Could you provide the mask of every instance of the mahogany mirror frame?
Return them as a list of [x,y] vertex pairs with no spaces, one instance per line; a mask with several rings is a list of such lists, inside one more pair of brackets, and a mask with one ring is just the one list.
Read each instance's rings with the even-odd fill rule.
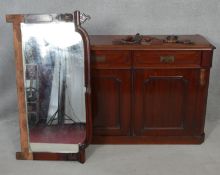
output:
[[85,94],[86,116],[86,139],[84,144],[79,144],[79,153],[60,153],[38,152],[31,152],[29,148],[29,140],[27,119],[27,115],[25,101],[24,73],[23,67],[22,44],[21,27],[21,23],[25,21],[25,14],[14,14],[6,15],[6,21],[13,24],[14,49],[15,51],[16,76],[17,91],[18,103],[19,123],[20,131],[20,139],[21,151],[16,153],[16,159],[21,160],[77,160],[82,163],[86,162],[85,161],[85,148],[91,143],[92,135],[92,124],[91,101],[91,94],[90,71],[90,45],[89,38],[87,32],[80,25],[85,21],[82,21],[82,17],[79,11],[75,11],[73,14],[73,20],[75,24],[75,31],[81,35],[83,41],[84,47],[84,58],[85,84],[86,90]]

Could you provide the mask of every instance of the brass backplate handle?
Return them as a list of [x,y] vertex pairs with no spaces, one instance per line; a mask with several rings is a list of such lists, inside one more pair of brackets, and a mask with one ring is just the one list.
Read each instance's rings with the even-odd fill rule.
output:
[[160,62],[165,63],[173,63],[175,61],[175,57],[173,56],[161,56],[160,58]]
[[98,62],[105,62],[106,58],[105,56],[95,56],[95,61]]
[[201,69],[200,72],[200,85],[203,86],[206,84],[206,78],[205,80],[206,73],[206,69]]

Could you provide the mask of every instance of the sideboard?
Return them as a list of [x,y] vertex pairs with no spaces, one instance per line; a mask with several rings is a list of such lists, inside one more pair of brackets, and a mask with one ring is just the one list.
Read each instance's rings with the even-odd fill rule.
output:
[[[204,128],[208,90],[210,70],[212,63],[213,50],[216,48],[200,35],[178,36],[180,40],[191,41],[187,44],[183,43],[168,43],[160,42],[140,44],[115,44],[114,41],[122,39],[126,36],[118,35],[90,35],[91,49],[92,85],[92,106],[93,128],[93,144],[180,144],[201,144],[204,140]],[[152,36],[162,41],[165,36]]]

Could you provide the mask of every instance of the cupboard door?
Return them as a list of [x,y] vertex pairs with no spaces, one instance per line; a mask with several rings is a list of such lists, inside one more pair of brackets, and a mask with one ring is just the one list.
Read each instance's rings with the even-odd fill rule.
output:
[[104,135],[108,136],[117,135],[128,135],[130,132],[130,121],[131,97],[130,70],[100,70],[97,69],[92,71],[92,103],[93,125],[93,134],[99,136]]
[[135,101],[134,112],[134,131],[136,135],[151,136],[164,136],[189,135],[193,133],[193,128],[195,120],[194,114],[195,116],[196,97],[198,88],[199,74],[199,69],[148,69],[150,70],[144,69],[146,70],[136,70],[135,73],[134,83],[135,83],[134,97]]

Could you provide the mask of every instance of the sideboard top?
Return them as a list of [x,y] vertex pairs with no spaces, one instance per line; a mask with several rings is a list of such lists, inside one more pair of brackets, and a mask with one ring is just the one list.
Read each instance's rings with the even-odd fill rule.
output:
[[[127,37],[127,35],[90,35],[89,38],[90,38],[91,50],[211,50],[215,49],[215,46],[214,46],[207,40],[202,36],[200,35],[178,35],[178,39],[183,41],[186,40],[190,40],[193,44],[172,43],[166,43],[162,42],[158,43],[130,44],[122,44],[114,43],[114,41],[118,41]],[[153,35],[151,36],[143,36],[144,38],[146,37],[150,37],[155,38],[162,41],[166,39],[167,35]]]

